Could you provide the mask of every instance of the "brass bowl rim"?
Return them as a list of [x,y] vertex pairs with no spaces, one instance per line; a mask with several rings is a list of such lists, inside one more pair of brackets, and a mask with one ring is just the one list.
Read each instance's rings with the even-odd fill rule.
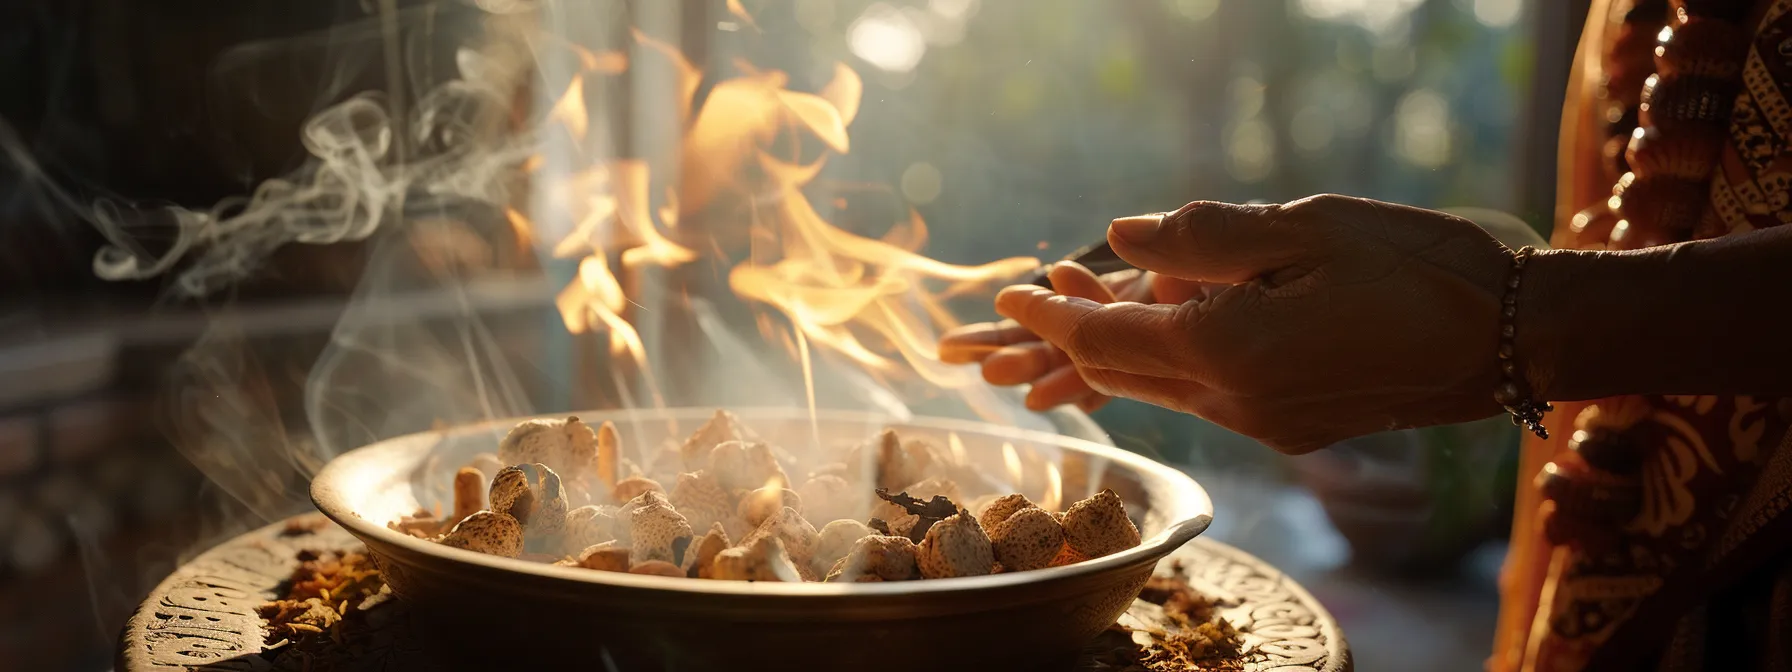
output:
[[[821,600],[883,596],[912,596],[925,593],[958,594],[1065,580],[1110,572],[1162,558],[1201,534],[1212,521],[1212,501],[1202,487],[1187,474],[1139,455],[1111,446],[1059,434],[962,420],[921,416],[902,419],[884,414],[826,410],[816,412],[817,420],[902,425],[979,434],[1050,444],[1103,458],[1170,486],[1170,515],[1183,514],[1139,545],[1111,555],[1061,567],[982,576],[881,583],[761,582],[717,581],[597,571],[484,554],[427,541],[389,529],[384,521],[367,520],[351,509],[341,485],[353,472],[393,460],[408,468],[418,463],[408,457],[424,457],[442,441],[459,435],[493,431],[532,418],[561,418],[572,414],[588,420],[605,418],[702,420],[715,412],[710,408],[675,408],[649,411],[594,411],[506,418],[395,437],[351,450],[330,460],[311,481],[311,498],[319,511],[364,541],[389,544],[426,558],[502,572],[515,572],[542,579],[699,595],[772,596]],[[742,418],[807,419],[807,409],[773,408],[739,408],[731,410]]]

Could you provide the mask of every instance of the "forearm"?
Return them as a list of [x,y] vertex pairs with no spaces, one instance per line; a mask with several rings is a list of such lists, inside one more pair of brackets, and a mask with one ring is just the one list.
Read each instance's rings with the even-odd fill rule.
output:
[[1792,225],[1716,239],[1629,252],[1550,251],[1533,256],[1523,277],[1516,319],[1518,358],[1539,397],[1560,402],[1629,394],[1725,394],[1792,395]]

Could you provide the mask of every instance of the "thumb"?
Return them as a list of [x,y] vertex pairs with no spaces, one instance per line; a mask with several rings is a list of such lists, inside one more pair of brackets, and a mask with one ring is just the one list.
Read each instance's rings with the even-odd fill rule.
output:
[[1281,205],[1240,205],[1197,200],[1170,214],[1129,217],[1113,220],[1107,238],[1115,253],[1131,265],[1169,277],[1199,282],[1240,284],[1299,264],[1312,256],[1316,237],[1310,228],[1294,225]]

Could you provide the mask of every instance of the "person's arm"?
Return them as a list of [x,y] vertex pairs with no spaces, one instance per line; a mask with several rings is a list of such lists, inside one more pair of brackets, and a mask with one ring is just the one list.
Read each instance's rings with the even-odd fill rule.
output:
[[[1109,231],[1109,245],[1130,264],[1195,289],[1172,299],[1157,291],[1156,304],[1098,301],[1030,286],[1008,287],[996,299],[996,309],[1012,324],[974,326],[949,334],[940,347],[946,361],[981,362],[993,384],[1033,383],[1040,405],[1079,378],[1078,393],[1124,396],[1201,416],[1287,453],[1301,453],[1375,431],[1461,422],[1499,414],[1492,392],[1502,384],[1498,331],[1513,253],[1472,223],[1447,214],[1364,199],[1319,196],[1280,205],[1242,206],[1198,201],[1168,215],[1116,219]],[[1533,256],[1521,281],[1516,328],[1518,359],[1538,397],[1563,401],[1626,394],[1792,394],[1792,296],[1792,227],[1629,253],[1546,252]]]
[[1780,227],[1707,240],[1628,252],[1552,251],[1536,254],[1526,267],[1515,322],[1519,357],[1539,398],[1566,402],[1627,394],[1711,394],[1792,395],[1792,227]]

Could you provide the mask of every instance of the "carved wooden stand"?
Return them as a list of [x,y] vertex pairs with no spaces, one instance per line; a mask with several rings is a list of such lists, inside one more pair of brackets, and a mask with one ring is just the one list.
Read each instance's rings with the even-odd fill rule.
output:
[[[150,594],[124,628],[117,664],[122,672],[191,670],[242,671],[302,669],[297,660],[278,666],[263,656],[263,621],[254,607],[273,598],[276,587],[292,573],[299,550],[347,549],[358,543],[343,530],[313,514],[261,528],[214,548],[176,570]],[[1263,672],[1351,672],[1348,648],[1336,622],[1311,595],[1262,561],[1217,541],[1198,538],[1163,562],[1158,571],[1167,575],[1177,562],[1193,587],[1220,605],[1220,613],[1243,634],[1246,653],[1241,666],[1224,668]],[[353,669],[392,672],[439,669],[424,646],[411,636],[411,621],[401,602],[367,612],[374,642],[357,660]],[[1090,655],[1077,670],[1118,672],[1127,669],[1103,664]],[[1091,645],[1091,649],[1114,645],[1115,632]]]

